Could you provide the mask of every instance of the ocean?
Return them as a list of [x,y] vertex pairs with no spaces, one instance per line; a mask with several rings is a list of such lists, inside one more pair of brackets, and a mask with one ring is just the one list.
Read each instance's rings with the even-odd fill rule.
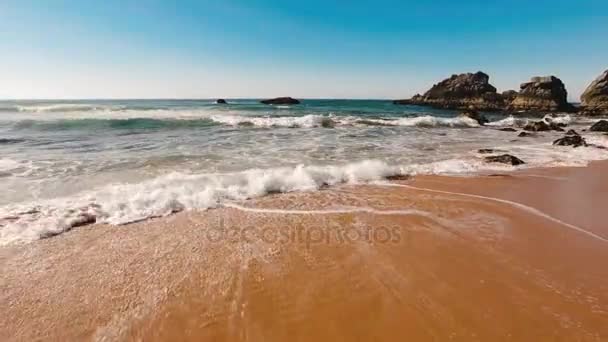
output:
[[[594,147],[577,148],[552,146],[552,141],[562,136],[561,132],[543,132],[533,137],[518,137],[516,132],[499,131],[504,127],[522,128],[531,118],[520,116],[514,117],[487,113],[491,123],[481,128],[475,120],[458,116],[458,112],[413,106],[399,106],[385,100],[305,100],[298,106],[271,106],[259,104],[258,100],[228,100],[228,105],[218,105],[212,100],[109,100],[29,101],[0,101],[0,245],[27,243],[58,234],[85,223],[123,224],[166,215],[184,210],[215,208],[231,201],[238,201],[280,192],[311,191],[338,184],[376,182],[397,175],[434,174],[469,175],[484,172],[499,172],[531,167],[582,166],[593,160],[608,159],[608,151]],[[518,167],[485,163],[478,149],[490,148],[522,158],[527,164]],[[551,119],[581,132],[598,119],[561,114]],[[587,142],[608,147],[608,137],[594,133],[584,133]]]

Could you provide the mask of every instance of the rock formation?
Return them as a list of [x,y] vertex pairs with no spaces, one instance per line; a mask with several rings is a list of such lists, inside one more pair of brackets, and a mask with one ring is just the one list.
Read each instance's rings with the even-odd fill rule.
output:
[[289,97],[277,97],[279,98],[275,98],[266,100],[259,101],[264,104],[275,105],[287,105],[300,104],[300,101],[296,99]]
[[513,101],[509,104],[508,109],[518,111],[544,112],[545,111],[572,111],[573,107],[567,102],[567,91],[562,81],[558,78],[554,76],[547,76],[545,77],[533,77],[530,82],[523,83],[520,87],[520,91]]
[[587,114],[601,114],[608,115],[608,70],[607,70],[590,84],[581,96],[581,111]]
[[500,110],[504,105],[501,95],[497,94],[496,88],[489,83],[489,76],[481,71],[476,73],[468,73],[457,75],[452,75],[450,78],[446,79],[435,85],[423,95],[416,95],[408,100],[397,100],[393,102],[396,104],[427,105],[440,108],[451,109],[464,109],[488,111]]

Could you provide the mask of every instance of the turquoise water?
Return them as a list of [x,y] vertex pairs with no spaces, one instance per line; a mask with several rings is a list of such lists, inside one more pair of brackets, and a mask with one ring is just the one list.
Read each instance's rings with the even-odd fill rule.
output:
[[[0,101],[0,213],[0,244],[34,241],[42,234],[60,232],[72,226],[84,213],[95,217],[98,222],[123,223],[182,210],[215,207],[225,201],[246,199],[274,192],[313,190],[327,184],[352,183],[376,181],[393,174],[432,173],[464,174],[488,170],[509,170],[507,166],[486,164],[477,152],[478,148],[498,148],[524,159],[529,166],[582,165],[591,160],[607,158],[606,152],[598,149],[562,149],[551,146],[551,141],[562,134],[554,131],[534,138],[520,139],[516,133],[499,131],[501,127],[520,127],[529,119],[489,115],[490,125],[482,128],[472,119],[458,117],[458,112],[411,106],[399,106],[383,100],[303,100],[302,104],[291,106],[270,106],[261,104],[256,100],[228,100],[229,105],[217,105],[211,100],[142,100],[102,101],[80,100],[76,101]],[[580,130],[590,123],[590,119],[565,116],[556,119]],[[604,143],[602,136],[589,136],[600,143]]]

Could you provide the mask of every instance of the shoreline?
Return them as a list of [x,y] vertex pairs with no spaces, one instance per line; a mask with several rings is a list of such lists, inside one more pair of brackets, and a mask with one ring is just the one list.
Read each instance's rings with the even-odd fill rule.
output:
[[603,204],[608,196],[608,183],[602,175],[608,170],[608,161],[599,161],[584,167],[530,169],[498,175],[479,175],[471,177],[423,176],[381,185],[343,185],[316,192],[270,195],[233,206],[205,211],[191,211],[123,226],[93,225],[78,228],[59,236],[23,245],[0,248],[0,261],[4,270],[0,310],[0,339],[7,341],[32,339],[153,340],[225,340],[346,339],[364,338],[432,340],[529,340],[542,339],[599,341],[608,338],[608,271],[597,261],[608,257],[608,228],[603,225]]

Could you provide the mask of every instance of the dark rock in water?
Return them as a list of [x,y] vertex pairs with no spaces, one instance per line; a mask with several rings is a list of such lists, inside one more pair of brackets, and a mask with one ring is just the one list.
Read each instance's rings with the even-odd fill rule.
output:
[[584,114],[593,115],[608,115],[608,70],[606,70],[588,86],[581,96],[581,110]]
[[549,121],[548,124],[546,121],[542,120],[543,121],[530,122],[524,126],[523,130],[536,132],[541,131],[548,131],[552,130],[559,131],[564,131],[563,127],[566,125]]
[[489,122],[489,121],[484,115],[479,113],[475,111],[466,111],[462,113],[461,112],[460,116],[467,117],[472,119],[478,122],[478,124],[482,126]]
[[531,137],[536,136],[535,134],[524,132],[526,131],[523,131],[518,134],[518,137]]
[[23,139],[16,139],[4,138],[0,138],[0,144],[13,144],[20,143],[26,141]]
[[535,122],[531,122],[525,125],[523,129],[526,131],[531,131],[535,132],[542,131],[549,131],[551,130],[551,126],[549,126],[546,122],[542,121],[539,121]]
[[601,120],[597,122],[590,127],[589,131],[604,132],[608,132],[608,121],[606,120]]
[[335,122],[335,121],[330,118],[323,118],[321,122],[321,126],[325,128],[334,128],[336,123]]
[[217,99],[215,103],[218,104],[227,104],[226,100],[222,99]]
[[387,180],[396,181],[402,181],[410,179],[410,176],[408,175],[392,175],[394,176],[390,176],[386,177]]
[[453,109],[488,110],[488,111],[499,110],[504,106],[503,97],[496,92],[496,88],[489,83],[489,76],[481,71],[476,73],[466,73],[458,75],[454,75],[436,84],[423,95],[416,95],[410,99],[406,100],[398,100],[394,101],[395,104],[426,105],[440,108]]
[[579,135],[575,130],[571,129],[567,131],[566,134],[568,136],[577,136]]
[[518,158],[514,156],[507,154],[502,154],[504,155],[494,156],[489,156],[484,158],[485,161],[491,163],[500,163],[509,164],[515,166],[523,164],[525,164],[525,162]]
[[564,146],[571,146],[576,147],[583,146],[587,146],[587,144],[584,138],[583,138],[579,135],[570,135],[562,138],[558,139],[553,142],[553,145]]
[[517,130],[513,128],[507,127],[505,128],[500,128],[499,131],[512,132],[517,132]]
[[520,85],[521,90],[507,108],[511,110],[539,112],[544,111],[572,111],[573,107],[567,102],[567,91],[562,81],[558,78],[554,76],[547,76],[545,77],[533,77],[530,82],[524,83]]
[[265,100],[259,101],[264,104],[275,105],[289,105],[300,104],[300,101],[296,99],[289,97],[278,97],[280,98],[276,98]]
[[479,149],[477,153],[484,154],[494,153],[505,152],[501,150],[489,149]]

